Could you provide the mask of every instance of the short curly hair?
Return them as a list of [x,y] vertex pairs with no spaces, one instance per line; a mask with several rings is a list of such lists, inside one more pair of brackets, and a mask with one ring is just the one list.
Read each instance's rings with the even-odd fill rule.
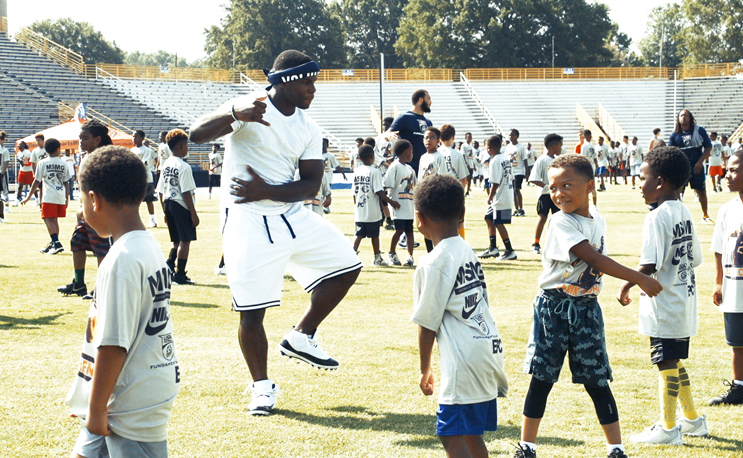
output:
[[181,129],[174,129],[169,131],[166,137],[166,143],[172,152],[180,143],[184,142],[188,142],[189,138],[187,133]]
[[131,205],[138,206],[144,199],[148,185],[146,167],[140,158],[126,147],[109,145],[98,149],[88,155],[82,165],[79,172],[79,182],[81,191],[86,193],[92,191],[100,195],[108,202],[118,208],[125,205]]
[[661,177],[672,185],[676,189],[680,189],[686,185],[691,175],[691,166],[687,157],[679,148],[672,146],[656,147],[645,156],[644,161],[653,174]]
[[437,174],[429,176],[424,179],[416,186],[414,195],[415,207],[418,212],[435,221],[459,221],[465,208],[465,199],[464,190],[460,182],[450,175]]
[[594,174],[592,166],[589,160],[584,156],[572,153],[570,153],[555,158],[550,164],[549,169],[553,168],[572,169],[575,173],[589,181],[594,179]]

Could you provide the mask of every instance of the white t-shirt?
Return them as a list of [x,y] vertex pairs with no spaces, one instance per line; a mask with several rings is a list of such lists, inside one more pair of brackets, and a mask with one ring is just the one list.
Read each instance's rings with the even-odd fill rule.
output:
[[377,222],[382,220],[382,213],[379,196],[376,193],[383,190],[383,177],[376,168],[363,165],[354,170],[354,194],[356,199],[355,210],[355,222]]
[[543,271],[537,280],[541,289],[559,289],[572,296],[600,295],[602,287],[602,273],[593,269],[569,250],[581,242],[586,241],[601,254],[606,255],[606,247],[604,239],[605,222],[595,206],[590,206],[591,219],[572,213],[557,212],[550,217],[542,257]]
[[[317,195],[312,199],[303,201],[303,205],[308,209],[320,215],[320,216],[324,216],[323,208],[323,204],[326,196],[331,195],[331,188],[330,184],[327,179],[327,175],[323,174],[323,177],[321,181],[321,186],[319,190]],[[295,174],[295,180],[300,180],[299,170],[297,170]]]
[[684,338],[697,335],[697,292],[694,269],[702,263],[702,250],[688,209],[681,201],[667,201],[646,215],[643,231],[643,245],[639,265],[655,264],[656,272],[651,276],[661,283],[664,289],[660,294],[652,298],[640,293],[639,319],[639,334],[660,338]]
[[511,167],[513,172],[513,176],[525,175],[525,171],[524,162],[527,158],[527,153],[525,145],[520,143],[515,144],[508,144],[505,148],[505,154],[510,158],[511,162]]
[[495,210],[509,210],[513,208],[514,201],[512,161],[508,155],[501,153],[490,158],[489,165],[489,181],[491,185],[498,185],[491,207]]
[[622,142],[620,145],[619,149],[621,156],[621,160],[627,164],[629,165],[629,151],[630,145],[631,144]]
[[418,181],[430,175],[446,173],[446,163],[443,155],[438,150],[433,153],[425,153],[419,158]]
[[158,148],[158,170],[163,171],[165,161],[173,155],[167,143],[161,143]]
[[32,151],[31,156],[31,162],[37,164],[43,159],[48,157],[48,154],[45,149],[37,147]]
[[327,152],[322,155],[324,163],[324,174],[329,183],[332,183],[333,177],[334,172],[340,164],[334,154]]
[[10,168],[10,153],[8,149],[3,146],[0,146],[0,174],[4,173],[3,172],[4,165],[7,163],[8,164],[8,168]]
[[727,158],[729,158],[732,152],[731,147],[728,145],[723,145],[722,148],[723,160],[727,160]]
[[549,194],[549,182],[548,173],[549,167],[554,158],[548,155],[550,154],[544,153],[536,161],[529,178],[529,182],[539,181],[545,184],[540,194]]
[[599,167],[608,167],[609,147],[605,142],[603,145],[599,145],[596,147],[598,164]]
[[223,158],[219,152],[212,152],[208,154],[209,164],[209,175],[221,175],[222,171]]
[[532,148],[526,150],[527,152],[527,164],[529,167],[533,167],[535,163],[537,158],[537,154],[535,150]]
[[188,208],[183,197],[183,193],[189,192],[193,193],[196,188],[191,167],[181,158],[174,155],[167,159],[161,172],[156,191],[163,195],[164,201],[172,200],[177,202],[186,209]]
[[581,147],[581,155],[588,159],[595,172],[596,166],[597,154],[595,148],[593,144],[589,142],[584,142]]
[[445,173],[454,177],[458,180],[461,180],[467,177],[469,173],[465,158],[460,152],[453,148],[444,146],[440,146],[438,150],[444,157],[445,167]]
[[712,146],[709,157],[708,161],[710,166],[723,166],[723,147],[721,142],[717,140],[714,141],[711,141]]
[[143,162],[146,168],[147,172],[147,179],[148,183],[153,182],[152,172],[154,171],[154,151],[148,147],[144,146],[139,147],[135,146],[131,148],[131,151],[137,155]]
[[643,161],[643,157],[642,148],[638,145],[629,145],[628,150],[629,160],[631,166],[636,166],[641,165]]
[[[254,122],[235,121],[231,124],[233,132],[226,136],[223,170],[224,179],[228,184],[235,177],[245,180],[251,179],[245,167],[250,166],[254,172],[269,184],[278,185],[292,182],[300,160],[322,160],[322,134],[318,125],[301,109],[297,108],[291,116],[284,116],[267,97],[264,102],[267,106],[263,118],[270,126]],[[270,200],[239,204],[240,207],[264,215],[282,214],[300,203],[288,203]],[[229,113],[232,106],[252,105],[256,98],[264,97],[267,93],[252,93],[227,102],[220,107],[219,112]],[[222,200],[229,209],[239,197],[231,195],[229,186],[222,186]]]
[[167,440],[167,423],[170,418],[172,406],[179,389],[180,380],[179,365],[174,342],[170,308],[170,274],[157,242],[149,231],[132,231],[123,235],[113,244],[98,270],[95,295],[89,310],[88,325],[78,372],[66,399],[72,415],[83,418],[87,416],[98,347],[103,346],[117,346],[127,350],[124,363],[108,403],[108,422],[114,433],[133,441],[154,442]]
[[74,157],[72,156],[62,156],[61,158],[64,160],[68,167],[68,171],[70,176],[70,178],[74,178],[75,174],[75,168],[76,162]]
[[474,149],[473,145],[467,143],[463,143],[461,147],[461,152],[465,159],[468,168],[473,169],[476,167],[475,160]]
[[504,369],[503,346],[497,327],[491,315],[484,272],[480,263],[469,245],[459,235],[440,241],[431,253],[426,254],[419,260],[414,279],[414,312],[410,320],[424,328],[436,332],[440,356],[441,379],[439,385],[439,403],[444,405],[481,403],[507,394],[508,383]]
[[608,163],[609,166],[614,167],[616,166],[618,162],[617,158],[618,154],[618,148],[609,148],[606,155]]
[[719,308],[721,312],[732,313],[743,313],[743,203],[737,195],[733,200],[721,206],[717,218],[712,240],[712,250],[722,255],[723,278],[722,285],[723,301]]
[[30,160],[31,156],[31,151],[27,150],[19,151],[16,156],[21,165],[20,171],[25,172],[33,172],[33,168]]
[[392,218],[395,220],[414,220],[414,187],[416,183],[416,177],[415,172],[412,167],[406,164],[402,164],[396,159],[389,168],[384,178],[384,187],[390,189],[389,198],[400,203],[400,209],[396,210],[392,207]]
[[479,152],[477,157],[480,165],[483,171],[483,176],[485,179],[489,179],[488,170],[488,165],[491,157],[485,148]]
[[67,203],[66,196],[67,182],[71,178],[66,161],[59,157],[47,157],[39,162],[37,166],[37,172],[35,176],[35,181],[39,181],[42,185],[42,203],[49,203],[63,205]]

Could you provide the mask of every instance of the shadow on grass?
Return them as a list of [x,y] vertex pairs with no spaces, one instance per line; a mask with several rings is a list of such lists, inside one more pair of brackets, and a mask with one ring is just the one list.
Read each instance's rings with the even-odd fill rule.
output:
[[41,326],[56,325],[56,320],[62,316],[71,314],[72,312],[63,313],[30,319],[29,319],[0,315],[0,329],[39,329]]
[[196,286],[203,287],[213,288],[222,289],[229,289],[229,285],[227,284],[207,284],[197,283]]
[[0,268],[15,268],[18,266],[8,265],[0,265]]
[[[291,419],[328,427],[353,430],[364,430],[387,431],[405,435],[414,435],[419,437],[396,441],[394,444],[418,448],[435,449],[442,447],[438,438],[435,434],[436,414],[411,414],[380,412],[376,412],[362,406],[347,405],[326,409],[330,412],[336,412],[341,415],[328,415],[320,416],[280,409],[274,410],[275,414]],[[515,442],[520,439],[520,427],[512,425],[499,425],[497,432],[488,432],[486,436],[501,438],[511,440]],[[580,446],[585,445],[583,441],[552,437],[546,437],[540,436],[540,443],[555,444],[563,446]]]
[[702,449],[714,448],[723,451],[740,452],[743,448],[743,440],[737,440],[711,435],[709,435],[702,438],[705,442],[700,444],[685,442],[684,446]]
[[179,302],[175,301],[170,303],[173,306],[185,307],[196,308],[219,308],[219,306],[218,305],[199,303],[195,303]]

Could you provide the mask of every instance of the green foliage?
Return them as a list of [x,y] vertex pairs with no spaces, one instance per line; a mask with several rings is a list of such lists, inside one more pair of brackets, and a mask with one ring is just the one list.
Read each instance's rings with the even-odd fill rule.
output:
[[401,63],[396,54],[394,45],[398,38],[398,28],[407,0],[343,0],[331,4],[331,11],[341,21],[348,48],[348,56],[349,66],[353,68],[379,68],[379,53],[385,53],[385,67],[390,68],[399,68]]
[[406,66],[467,68],[488,67],[549,67],[552,63],[552,37],[555,41],[555,65],[563,67],[584,67],[610,65],[613,61],[613,52],[606,46],[612,29],[607,6],[600,3],[590,4],[582,0],[411,0],[404,10],[399,29],[400,37],[395,47]]
[[[654,8],[649,18],[645,35],[638,45],[644,64],[648,66],[657,66],[661,63],[665,67],[676,67],[681,65],[685,55],[687,55],[684,31],[687,27],[687,23],[682,13],[680,5],[673,3],[667,5]],[[659,63],[661,39],[663,44],[662,62]]]
[[343,68],[346,63],[346,57],[343,33],[339,18],[330,14],[330,9],[323,0],[232,0],[226,8],[227,14],[220,26],[213,26],[205,31],[206,35],[205,49],[210,66],[225,68],[233,68],[233,61],[237,68],[258,68],[271,67],[276,56],[282,51],[288,49],[295,49],[306,53],[318,61],[323,68]]
[[[136,51],[127,54],[124,62],[125,64],[141,66],[174,66],[175,64],[176,55],[167,52],[163,50],[156,51],[158,52],[147,53]],[[192,66],[187,63],[186,59],[182,57],[178,57],[178,67],[188,67]]]
[[743,58],[743,0],[685,0],[682,6],[682,10],[688,22],[683,32],[685,37],[688,53],[684,58],[684,63],[735,62]]
[[61,45],[83,56],[86,63],[107,63],[120,64],[124,62],[125,53],[113,42],[107,41],[100,32],[95,30],[92,25],[86,22],[78,22],[68,18],[53,20],[48,19],[34,22],[28,28]]

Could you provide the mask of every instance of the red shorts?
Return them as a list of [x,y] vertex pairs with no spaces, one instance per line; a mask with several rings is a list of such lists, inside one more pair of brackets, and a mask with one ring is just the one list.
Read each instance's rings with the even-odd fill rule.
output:
[[51,203],[41,203],[41,215],[42,219],[49,218],[61,218],[66,216],[66,205],[55,204]]
[[24,172],[25,171],[20,171],[18,177],[18,184],[27,185],[32,185],[32,184],[34,180],[34,175],[32,171]]
[[721,166],[710,166],[709,169],[709,175],[712,176],[724,176],[723,167]]

